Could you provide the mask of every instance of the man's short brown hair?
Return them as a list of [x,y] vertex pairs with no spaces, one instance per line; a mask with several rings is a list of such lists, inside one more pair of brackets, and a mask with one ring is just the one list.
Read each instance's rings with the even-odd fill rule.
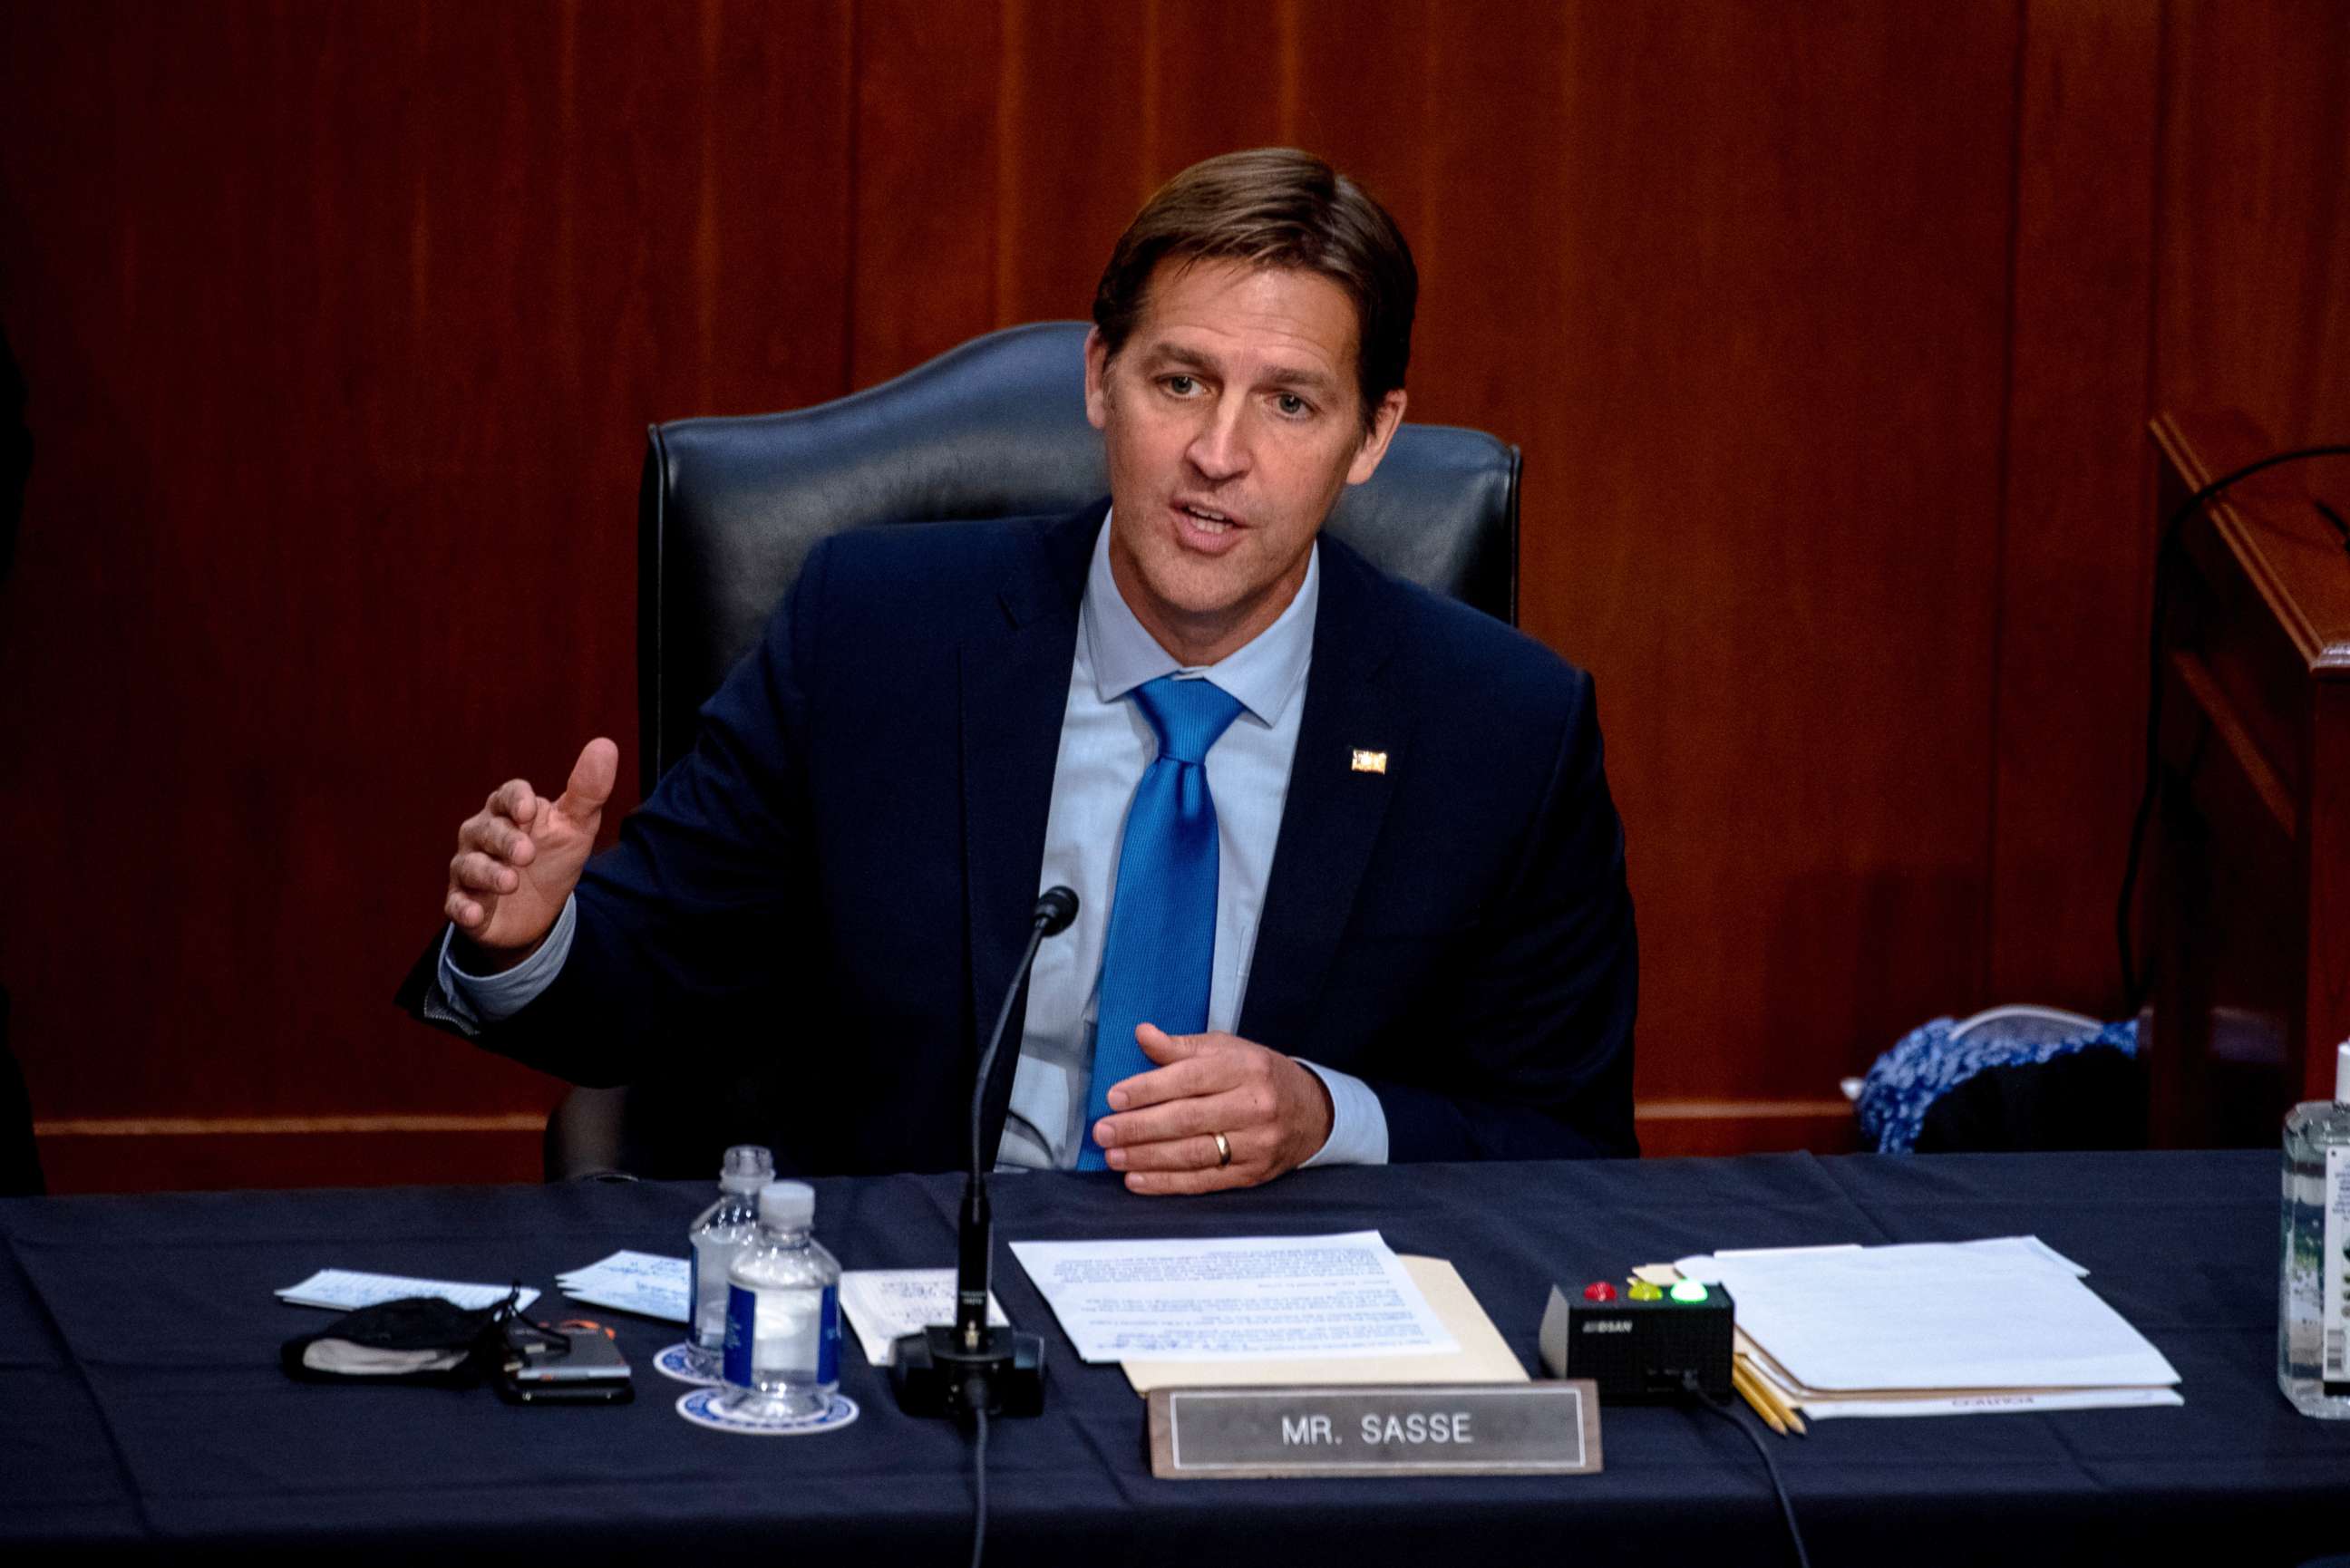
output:
[[1367,425],[1383,396],[1406,383],[1418,276],[1409,246],[1389,213],[1361,187],[1316,157],[1295,149],[1273,148],[1223,154],[1188,168],[1159,189],[1120,237],[1097,285],[1092,316],[1111,358],[1118,354],[1146,306],[1149,281],[1161,262],[1225,261],[1309,271],[1327,277],[1347,293],[1357,313],[1357,379]]

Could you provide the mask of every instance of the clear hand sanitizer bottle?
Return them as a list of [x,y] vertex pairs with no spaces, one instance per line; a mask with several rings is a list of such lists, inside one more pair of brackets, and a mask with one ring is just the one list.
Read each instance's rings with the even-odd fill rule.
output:
[[775,1178],[771,1150],[760,1146],[734,1146],[726,1151],[720,1179],[720,1198],[699,1216],[689,1230],[690,1298],[692,1313],[688,1363],[694,1374],[715,1381],[721,1377],[725,1333],[729,1269],[737,1251],[755,1235],[758,1222],[757,1194]]
[[795,1419],[820,1415],[827,1409],[837,1386],[840,1332],[838,1299],[839,1265],[812,1236],[815,1191],[803,1181],[777,1181],[760,1193],[758,1235],[737,1253],[730,1272],[723,1373],[729,1407],[752,1417]]
[[2285,1119],[2283,1136],[2282,1247],[2278,1376],[2284,1396],[2303,1414],[2323,1418],[2350,1418],[2350,1040],[2337,1046],[2334,1099],[2299,1104]]

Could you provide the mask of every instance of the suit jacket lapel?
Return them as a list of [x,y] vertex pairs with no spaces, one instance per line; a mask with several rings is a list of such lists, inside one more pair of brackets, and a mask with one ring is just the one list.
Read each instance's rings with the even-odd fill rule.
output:
[[[1265,903],[1260,921],[1238,1033],[1276,1049],[1296,1049],[1305,1042],[1329,968],[1353,912],[1355,898],[1391,796],[1390,780],[1409,745],[1409,716],[1390,660],[1392,628],[1380,602],[1390,589],[1366,563],[1326,534],[1322,540],[1322,587],[1307,691]],[[1353,760],[1357,751],[1386,753],[1385,772],[1358,771]]]
[[[973,1070],[1030,931],[1087,559],[1107,506],[1100,504],[1038,530],[998,587],[1002,620],[965,639],[959,650],[962,832],[966,870],[967,988],[972,1032],[966,1062]],[[987,1159],[1000,1133],[1023,1027],[1024,996],[1008,1023],[985,1102]]]

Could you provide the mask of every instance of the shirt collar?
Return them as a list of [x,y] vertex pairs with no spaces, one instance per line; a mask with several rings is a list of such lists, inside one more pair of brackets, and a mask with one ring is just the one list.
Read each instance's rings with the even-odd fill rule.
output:
[[1107,704],[1148,681],[1170,673],[1201,674],[1240,702],[1257,722],[1268,727],[1277,722],[1304,683],[1310,659],[1318,607],[1318,539],[1312,548],[1305,576],[1294,599],[1272,625],[1213,666],[1184,667],[1141,625],[1116,584],[1109,560],[1110,520],[1107,515],[1095,546],[1080,614],[1098,700]]

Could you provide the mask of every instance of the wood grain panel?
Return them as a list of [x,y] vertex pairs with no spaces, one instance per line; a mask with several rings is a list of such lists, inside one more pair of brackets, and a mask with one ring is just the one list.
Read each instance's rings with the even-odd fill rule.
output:
[[[1549,7],[1530,7],[1494,16],[1488,26],[1467,31],[1441,25],[1442,9],[1432,9],[1419,97],[1425,107],[1417,168],[1396,199],[1412,215],[1409,234],[1422,276],[1410,418],[1486,430],[1522,447],[1526,462],[1522,534],[1546,575],[1575,571],[1575,470],[1564,461],[1562,410],[1549,379],[1572,355],[1571,322],[1554,295],[1554,258],[1578,242],[1557,220],[1558,201],[1575,166],[1565,139],[1562,90],[1570,38],[1566,15]],[[1574,628],[1547,624],[1540,632],[1569,657],[1589,661]]]
[[1643,938],[1640,1085],[1645,1097],[1818,1096],[1926,1016],[1968,1010],[1981,993],[1991,649],[2012,132],[2015,14],[1990,8],[1592,5],[1568,12],[1555,197],[1528,209],[1529,252],[1565,330],[1559,358],[1524,367],[1528,398],[1554,405],[1528,483],[1553,512],[1526,538],[1525,620],[1539,636],[1571,647],[1598,677]]
[[854,276],[847,324],[851,336],[850,382],[859,389],[894,376],[1003,322],[996,311],[998,248],[1007,241],[998,226],[998,175],[1010,155],[1000,120],[1014,96],[1005,90],[1006,65],[999,0],[865,0],[857,7]]
[[[1144,178],[1148,190],[1202,159],[1238,150],[1284,143],[1284,60],[1282,40],[1295,0],[1144,0],[1143,88],[1139,109]],[[1108,254],[1106,244],[1094,270]]]
[[[1417,248],[1422,239],[1429,147],[1437,128],[1430,5],[1424,0],[1374,0],[1367,5],[1340,0],[1295,0],[1295,24],[1287,79],[1294,80],[1294,140],[1347,172],[1377,195]],[[1497,11],[1485,20],[1496,26],[1516,26],[1512,12]],[[1416,337],[1414,371],[1424,364]],[[1423,301],[1430,291],[1423,277]]]
[[[2346,910],[2334,901],[2343,854],[2338,802],[2350,794],[2341,777],[2316,770],[2350,760],[2340,745],[2345,650],[2350,650],[2350,559],[2311,503],[2325,492],[2312,480],[2350,474],[2350,468],[2277,467],[2245,479],[2182,526],[2163,606],[2163,788],[2147,880],[2154,948],[2152,1128],[2158,1143],[2272,1143],[2278,1120],[2303,1091],[2329,1095]],[[2274,449],[2274,439],[2240,413],[2198,418],[2166,413],[2155,421],[2159,505],[2167,514],[2190,493]]]
[[2241,408],[2282,445],[2340,438],[2350,430],[2350,378],[2343,374],[2343,346],[2350,341],[2350,98],[2344,93],[2345,64],[2350,61],[2350,8],[2324,0],[2175,0],[2165,10],[2162,145],[2158,196],[2156,408]]
[[[364,0],[330,6],[29,1],[0,9],[0,314],[30,386],[36,454],[26,525],[0,612],[0,959],[35,1105],[45,1119],[532,1113],[554,1085],[405,1023],[383,999],[432,917],[453,824],[502,776],[558,777],[589,733],[631,738],[634,473],[650,420],[805,405],[899,371],[991,325],[1084,314],[1106,250],[1149,189],[1199,155],[1274,140],[1305,144],[1365,180],[1407,226],[1424,272],[1413,415],[1489,429],[1526,448],[1525,624],[1597,675],[1645,941],[1640,1086],[1652,1151],[1835,1144],[1833,1084],[1926,1015],[2032,994],[2103,1012],[2112,971],[2106,908],[2130,778],[2145,545],[2137,424],[2156,405],[2241,404],[2282,441],[2350,430],[2350,113],[2339,88],[2350,14],[2325,0],[2037,0],[1959,7],[1707,0],[1449,7],[1430,0],[1156,0],[1093,8],[1045,0],[696,0],[665,6]],[[384,1153],[294,1153],[296,1135],[172,1133],[140,1166],[160,1184],[319,1178],[351,1161],[426,1176],[522,1163],[525,1133],[380,1133]],[[53,1137],[71,1186],[108,1164]]]
[[0,305],[29,385],[36,450],[20,558],[0,620],[0,856],[12,869],[0,922],[21,1057],[41,1115],[544,1107],[553,1085],[397,1018],[388,992],[432,923],[454,823],[508,773],[558,778],[588,734],[629,734],[635,472],[649,419],[808,400],[841,390],[847,173],[846,5],[700,6],[658,18],[620,7],[376,4],[332,7],[11,7],[0,91],[26,128],[0,151],[6,275]]
[[1148,7],[1065,5],[1047,0],[1003,0],[1003,133],[1017,153],[1002,171],[999,188],[996,312],[999,323],[1087,317],[1103,261],[1152,185],[1144,127]]
[[1762,1152],[1802,1150],[1823,1154],[1854,1152],[1862,1146],[1853,1107],[1837,1096],[1819,1099],[1759,1100],[1643,1100],[1636,1109],[1636,1131],[1644,1158],[1720,1157]]
[[36,1126],[38,1152],[50,1192],[88,1193],[218,1189],[258,1186],[383,1186],[531,1182],[543,1177],[540,1117],[473,1118],[490,1125],[464,1127],[401,1125],[399,1118],[376,1118],[394,1125],[370,1127],[284,1126],[258,1129],[186,1117],[186,1125],[93,1129]]
[[2134,0],[2036,4],[2027,6],[2022,66],[2003,525],[2000,548],[1987,999],[2042,1002],[2110,1018],[2123,1003],[2111,917],[2142,772],[2147,598],[2152,566],[2143,431],[2151,348],[2153,203],[2160,13]]
[[[2318,0],[2251,0],[2239,5],[2176,0],[2165,15],[2163,135],[2158,199],[2155,406],[2170,409],[2239,408],[2281,446],[2350,437],[2350,382],[2340,373],[2341,346],[2350,339],[2350,109],[2342,93],[2342,63],[2350,57],[2350,11]],[[2337,954],[2314,953],[2297,994],[2274,999],[2281,1017],[2299,1008],[2306,1023],[2304,1093],[2322,1093],[2330,1080],[2330,1044],[2350,1032],[2344,966]],[[2312,802],[2306,917],[2339,920],[2344,898],[2342,809],[2331,797]],[[2341,763],[2341,701],[2328,690],[2308,736],[2313,758]],[[2339,499],[2342,463],[2294,477]],[[2198,960],[2222,966],[2241,944],[2223,941],[2220,952],[2199,951]]]

